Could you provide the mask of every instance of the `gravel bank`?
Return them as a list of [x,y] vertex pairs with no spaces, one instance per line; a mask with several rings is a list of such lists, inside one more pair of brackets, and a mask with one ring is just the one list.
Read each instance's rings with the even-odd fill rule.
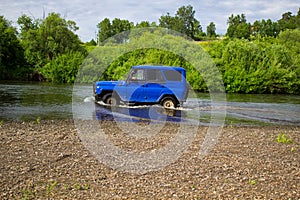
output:
[[[242,127],[224,127],[215,148],[203,159],[198,159],[198,153],[206,131],[208,127],[199,127],[196,137],[190,146],[176,162],[160,170],[143,174],[133,174],[115,170],[99,162],[83,145],[72,120],[62,120],[58,121],[24,122],[0,122],[0,147],[1,151],[0,160],[0,199],[141,199],[268,199],[300,199],[300,127],[284,126]],[[174,128],[172,124],[165,126],[159,135],[151,143],[149,139],[143,141],[135,139],[127,139],[112,122],[102,122],[107,127],[111,127],[107,133],[115,145],[131,150],[146,151],[163,146],[170,140]],[[293,143],[280,143],[276,141],[277,135],[283,133],[290,137]]]

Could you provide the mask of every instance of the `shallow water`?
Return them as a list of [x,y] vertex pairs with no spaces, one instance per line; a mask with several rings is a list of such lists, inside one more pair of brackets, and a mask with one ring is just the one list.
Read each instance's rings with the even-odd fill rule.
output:
[[225,124],[230,125],[254,125],[269,124],[300,125],[300,96],[286,95],[247,95],[227,94],[227,98],[226,107],[217,103],[212,105],[209,94],[198,94],[199,98],[193,97],[189,97],[183,108],[172,110],[166,110],[160,106],[127,106],[111,107],[104,105],[95,104],[92,94],[92,86],[90,86],[56,85],[44,83],[28,83],[2,82],[0,85],[0,120],[7,120],[20,121],[42,119],[68,119],[72,118],[83,119],[110,120],[139,122],[158,123],[166,121],[190,123],[196,123],[204,125],[210,124],[212,115],[216,116],[221,115],[226,111],[226,117]]

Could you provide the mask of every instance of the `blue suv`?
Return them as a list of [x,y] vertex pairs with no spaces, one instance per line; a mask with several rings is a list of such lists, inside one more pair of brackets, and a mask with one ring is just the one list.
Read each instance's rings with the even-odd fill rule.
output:
[[160,66],[133,66],[126,80],[124,81],[103,81],[95,82],[93,89],[96,102],[97,101],[102,101],[107,104],[114,106],[122,102],[126,104],[134,105],[147,104],[160,104],[166,108],[174,108],[182,105],[186,100],[188,93],[188,88],[186,80],[186,73],[185,69],[180,67]]

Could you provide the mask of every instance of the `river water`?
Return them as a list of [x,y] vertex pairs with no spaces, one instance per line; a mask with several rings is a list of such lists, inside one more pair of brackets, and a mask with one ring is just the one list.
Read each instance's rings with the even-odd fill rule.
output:
[[[173,110],[166,110],[159,106],[133,106],[135,107],[121,106],[113,109],[104,105],[95,104],[93,98],[91,85],[79,86],[73,87],[73,85],[55,85],[47,83],[29,83],[7,82],[0,82],[0,120],[24,121],[42,119],[70,119],[74,118],[79,119],[111,120],[126,121],[152,121],[157,122],[164,121],[185,122],[192,123],[196,121],[201,124],[209,125],[212,111],[211,106],[211,100],[209,94],[199,94],[199,98],[190,97],[181,109]],[[250,95],[227,94],[227,98],[226,107],[219,108],[220,112],[226,111],[225,125],[257,125],[270,124],[293,125],[300,126],[300,96],[290,95],[258,95],[252,94]],[[217,107],[213,112],[219,112]]]

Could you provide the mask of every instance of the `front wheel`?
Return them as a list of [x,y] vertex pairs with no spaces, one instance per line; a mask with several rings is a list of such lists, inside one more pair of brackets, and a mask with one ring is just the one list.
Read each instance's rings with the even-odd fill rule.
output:
[[176,108],[178,105],[178,103],[176,99],[172,97],[166,97],[161,101],[161,105],[165,108]]
[[114,96],[111,94],[109,96],[108,94],[104,101],[104,103],[112,106],[117,106],[119,102],[118,98]]

